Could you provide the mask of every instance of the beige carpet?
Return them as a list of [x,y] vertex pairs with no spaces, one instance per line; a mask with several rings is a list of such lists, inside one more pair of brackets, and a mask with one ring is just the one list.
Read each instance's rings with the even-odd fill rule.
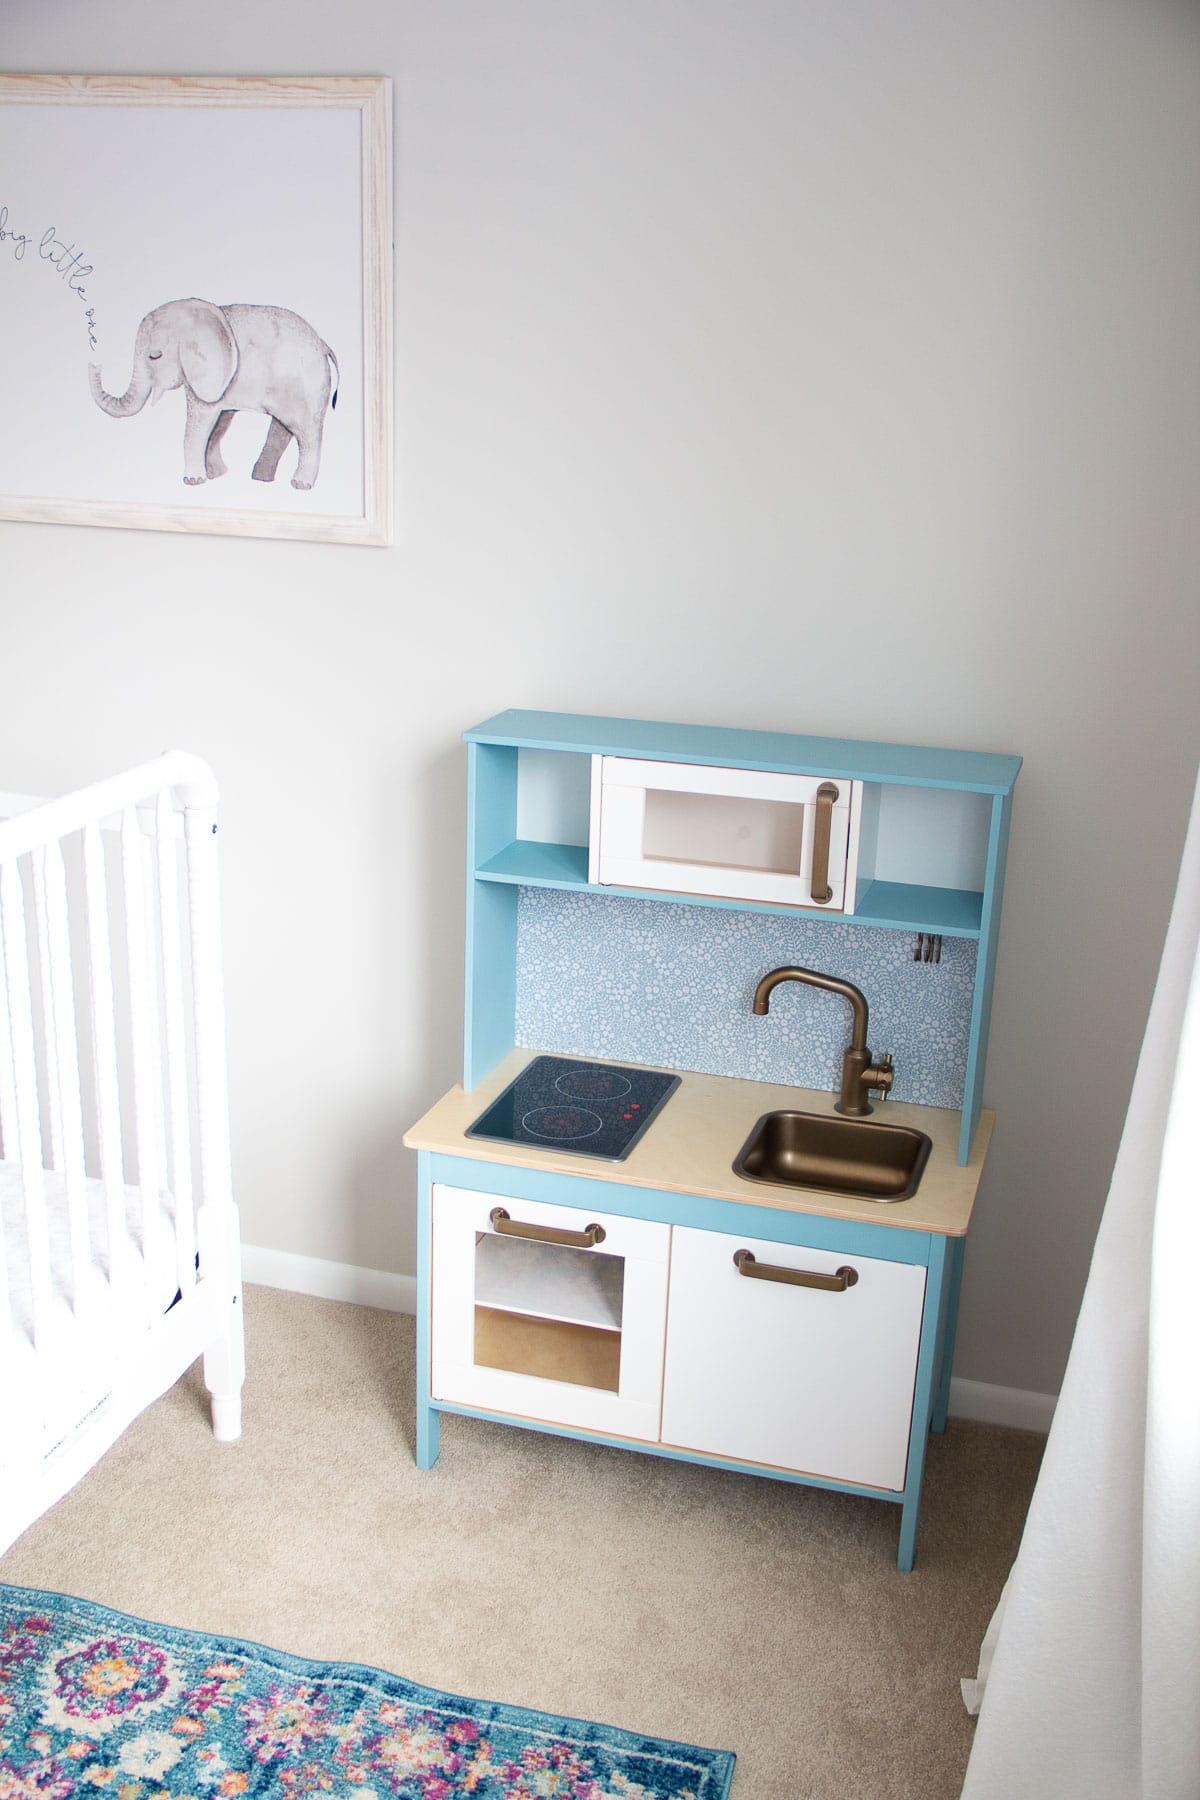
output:
[[444,1420],[440,1463],[423,1474],[413,1464],[413,1319],[254,1287],[246,1296],[249,1370],[243,1440],[233,1447],[213,1441],[197,1371],[141,1418],[90,1476],[0,1559],[0,1580],[69,1592],[155,1620],[251,1638],[303,1656],[365,1662],[456,1693],[545,1709],[737,1752],[732,1800],[952,1800],[959,1792],[973,1728],[959,1694],[1016,1548],[1043,1441],[1035,1435],[956,1423],[930,1445],[916,1572],[896,1573],[897,1507],[465,1420]]

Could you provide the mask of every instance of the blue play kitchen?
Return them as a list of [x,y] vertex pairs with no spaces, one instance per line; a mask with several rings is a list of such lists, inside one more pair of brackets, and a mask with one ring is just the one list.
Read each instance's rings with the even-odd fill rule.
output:
[[900,1508],[898,1567],[913,1567],[927,1434],[945,1427],[964,1242],[994,1120],[981,1101],[1016,756],[512,710],[469,730],[464,1078],[405,1135],[419,1157],[417,1460],[428,1468],[438,1456],[441,1414],[457,1413],[890,1501]]

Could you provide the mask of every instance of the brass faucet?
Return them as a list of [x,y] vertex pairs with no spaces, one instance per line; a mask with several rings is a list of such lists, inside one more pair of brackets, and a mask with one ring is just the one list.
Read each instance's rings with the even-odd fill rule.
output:
[[780,967],[761,978],[755,993],[753,1012],[761,1017],[769,1012],[769,995],[780,982],[794,980],[844,996],[852,1007],[853,1021],[851,1041],[843,1056],[841,1087],[834,1110],[849,1117],[863,1117],[873,1112],[866,1095],[873,1090],[885,1096],[893,1084],[892,1054],[888,1053],[875,1065],[867,1047],[868,1005],[865,995],[850,982],[800,967]]

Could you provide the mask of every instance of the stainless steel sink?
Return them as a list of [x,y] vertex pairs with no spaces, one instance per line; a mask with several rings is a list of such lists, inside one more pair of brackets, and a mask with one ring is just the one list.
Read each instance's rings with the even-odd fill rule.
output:
[[903,1201],[916,1193],[932,1146],[926,1134],[906,1126],[782,1110],[762,1115],[733,1163],[734,1172],[746,1178],[776,1186],[817,1190],[887,1202]]

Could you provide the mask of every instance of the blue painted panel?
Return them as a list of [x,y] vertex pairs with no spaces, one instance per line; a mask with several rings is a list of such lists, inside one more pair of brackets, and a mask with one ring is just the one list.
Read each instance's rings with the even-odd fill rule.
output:
[[776,966],[800,964],[850,980],[866,994],[870,1010],[869,1046],[895,1057],[894,1099],[957,1109],[962,1103],[975,979],[976,947],[972,940],[946,938],[939,964],[913,963],[913,939],[824,917],[703,909],[651,899],[521,888],[517,919],[516,1042],[526,1047],[833,1091],[839,1086],[842,1055],[850,1036],[850,1010],[843,999],[794,983],[776,989],[766,1018],[751,1012],[753,992],[760,977]]
[[949,1241],[948,1284],[937,1350],[938,1368],[938,1380],[930,1429],[940,1433],[945,1430],[947,1422],[954,1350],[966,1241],[961,1237]]
[[477,1085],[515,1045],[517,912],[519,889],[470,881],[468,894],[465,996],[464,1085],[469,1091]]
[[476,867],[516,837],[518,789],[518,757],[515,749],[472,744],[468,751],[468,824],[469,834],[468,867]]
[[955,1257],[947,1238],[932,1239],[918,1354],[898,1556],[898,1567],[906,1572],[913,1568],[919,1507],[930,1427],[940,1383],[943,1324]]
[[983,1086],[1001,911],[1001,902],[1011,815],[1011,801],[998,795],[993,802],[988,858],[987,887],[979,948],[979,963],[969,1037],[970,1046],[964,1080],[963,1111],[958,1160],[961,1166],[967,1162],[983,1102]]
[[464,1087],[473,1088],[514,1045],[517,892],[477,882],[471,873],[474,864],[514,837],[517,797],[517,751],[471,744],[468,751],[468,854],[464,1002]]
[[930,1260],[932,1234],[887,1224],[858,1223],[803,1213],[625,1184],[430,1153],[430,1179],[447,1185],[506,1198],[528,1200],[727,1233],[923,1266]]
[[439,1421],[437,1410],[431,1405],[431,1200],[432,1182],[429,1152],[420,1151],[418,1155],[416,1370],[416,1461],[419,1468],[428,1469],[438,1457]]
[[894,782],[902,785],[943,786],[978,792],[1008,792],[1022,763],[1019,757],[983,752],[894,745],[783,733],[512,709],[501,713],[464,733],[466,741],[477,744],[516,744],[528,748],[630,756],[648,759]]

